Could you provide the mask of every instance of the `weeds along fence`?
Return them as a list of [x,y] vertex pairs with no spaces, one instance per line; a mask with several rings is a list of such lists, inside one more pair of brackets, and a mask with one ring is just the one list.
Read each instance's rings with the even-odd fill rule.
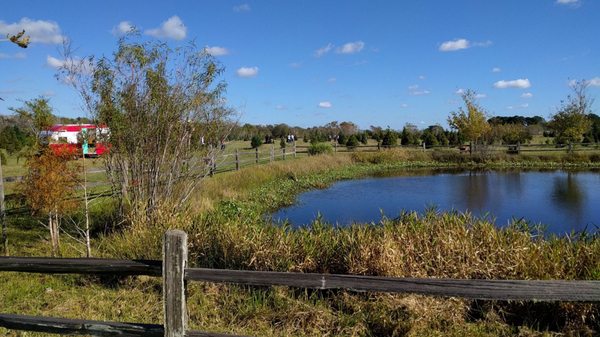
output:
[[458,297],[483,300],[600,302],[600,281],[528,280],[441,279],[421,278],[399,278],[352,275],[320,274],[193,268],[188,267],[187,233],[177,230],[166,231],[163,243],[163,261],[152,260],[73,259],[45,258],[0,257],[0,271],[39,273],[64,273],[124,275],[144,275],[162,277],[164,323],[160,324],[145,324],[19,315],[15,314],[0,314],[0,326],[9,329],[61,334],[104,336],[161,336],[172,337],[195,336],[236,336],[188,329],[186,298],[186,282],[194,281],[238,284],[248,286],[285,286],[323,290],[338,289],[342,290],[396,293],[409,293],[445,297]]

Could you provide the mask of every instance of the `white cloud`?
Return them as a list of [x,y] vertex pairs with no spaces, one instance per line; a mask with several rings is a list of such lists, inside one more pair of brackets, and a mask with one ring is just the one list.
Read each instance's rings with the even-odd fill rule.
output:
[[336,82],[338,80],[334,77],[330,77],[327,81],[327,82],[332,83]]
[[295,68],[299,68],[303,65],[302,64],[301,62],[292,62],[291,64],[290,62],[290,67]]
[[314,54],[316,57],[320,57],[330,52],[333,48],[334,47],[333,44],[329,43],[327,45],[316,50]]
[[527,79],[517,79],[515,80],[507,80],[509,81],[504,80],[498,81],[494,83],[494,87],[499,89],[514,88],[525,89],[531,87],[531,82]]
[[122,21],[111,30],[112,34],[116,36],[121,36],[130,32],[134,29],[134,26],[128,21]]
[[421,80],[425,80],[426,78],[426,76],[422,75],[418,76],[418,79]]
[[595,77],[591,79],[586,81],[587,84],[591,86],[600,86],[600,77]]
[[556,0],[556,2],[554,3],[561,5],[568,5],[577,7],[578,6],[582,3],[581,2],[580,0]]
[[332,103],[328,101],[321,101],[323,102],[319,102],[318,107],[327,109],[332,107]]
[[498,67],[494,67],[493,69],[492,67],[492,71],[493,73],[497,73],[501,72],[501,68]]
[[239,4],[241,5],[234,6],[233,9],[236,12],[248,12],[252,9],[251,8],[249,4]]
[[360,52],[364,47],[365,45],[366,44],[362,41],[357,41],[353,42],[349,42],[338,48],[337,48],[336,52],[342,54],[352,54]]
[[26,53],[22,52],[18,52],[13,54],[0,53],[0,59],[23,59],[27,57]]
[[55,69],[58,69],[64,67],[68,68],[68,69],[78,73],[84,73],[88,74],[92,72],[93,68],[93,64],[87,59],[74,58],[67,60],[63,60],[47,55],[47,59],[46,61],[47,65]]
[[492,41],[488,40],[479,42],[473,42],[463,38],[459,38],[461,39],[456,39],[443,42],[439,47],[439,51],[445,52],[456,51],[466,49],[473,47],[488,47],[492,45]]
[[457,89],[455,92],[455,94],[459,95],[463,95],[466,92],[465,89],[461,88]]
[[507,106],[507,109],[511,110],[516,109],[524,109],[529,107],[529,104],[528,103],[524,103],[519,105],[514,106],[510,105],[512,106]]
[[61,34],[61,30],[58,24],[54,21],[34,20],[24,17],[19,22],[7,24],[3,21],[0,21],[0,36],[5,36],[9,34],[16,34],[25,29],[25,35],[30,36],[30,42],[32,43],[61,44],[67,38]]
[[279,104],[275,106],[275,109],[278,110],[287,110],[287,107],[285,105]]
[[470,43],[468,40],[464,39],[454,39],[456,40],[446,41],[444,42],[440,45],[439,50],[444,52],[461,50],[462,49],[466,49],[470,47]]
[[145,31],[145,34],[158,38],[168,38],[176,40],[181,40],[185,38],[187,33],[187,28],[184,24],[182,20],[177,16],[173,16],[161,24],[159,28],[150,29]]
[[51,67],[57,69],[61,67],[65,64],[65,61],[63,60],[58,59],[48,55],[47,58],[47,64]]
[[253,67],[243,67],[239,68],[236,72],[238,77],[247,78],[255,77],[258,74],[259,68],[255,66]]
[[521,98],[532,98],[533,96],[533,94],[529,92],[525,92],[527,93],[523,93],[521,96]]
[[409,95],[414,96],[418,96],[430,94],[431,92],[428,90],[420,88],[420,86],[415,84],[408,87],[409,93]]
[[492,45],[493,44],[492,41],[488,40],[484,41],[478,42],[473,42],[472,45],[476,47],[488,47]]
[[410,106],[408,104],[404,103],[399,106],[402,108],[407,108]]
[[479,99],[484,98],[488,97],[487,96],[487,94],[481,93],[477,93],[479,94],[475,94],[475,98]]
[[206,46],[204,49],[206,53],[207,53],[213,56],[222,56],[227,55],[229,54],[229,50],[223,47],[217,46],[211,46],[213,47]]

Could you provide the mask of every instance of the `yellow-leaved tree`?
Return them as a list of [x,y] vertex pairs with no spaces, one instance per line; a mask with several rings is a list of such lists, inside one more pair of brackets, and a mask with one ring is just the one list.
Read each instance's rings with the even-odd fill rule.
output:
[[451,128],[455,129],[467,139],[471,142],[471,149],[483,140],[484,136],[489,132],[490,126],[487,119],[485,110],[477,103],[476,98],[477,96],[475,92],[471,90],[466,90],[461,96],[465,105],[465,108],[459,107],[458,111],[451,112],[450,116],[448,118],[448,122]]

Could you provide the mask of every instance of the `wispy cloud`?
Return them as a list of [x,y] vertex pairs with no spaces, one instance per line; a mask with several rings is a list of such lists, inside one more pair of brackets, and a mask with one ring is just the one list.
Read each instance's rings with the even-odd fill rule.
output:
[[336,52],[342,54],[354,54],[359,52],[362,51],[366,44],[362,41],[354,41],[356,42],[352,42],[346,43],[340,47],[337,48]]
[[408,108],[410,106],[408,105],[409,104],[403,103],[399,106],[404,109],[404,108]]
[[249,4],[245,3],[243,4],[237,5],[233,7],[233,11],[236,12],[247,12],[251,11],[251,8]]
[[318,107],[321,108],[328,109],[332,107],[332,103],[329,101],[321,101],[323,102],[319,102]]
[[145,34],[158,38],[167,38],[177,40],[181,40],[185,38],[187,34],[187,28],[184,24],[182,20],[177,16],[173,16],[169,18],[169,19],[162,23],[160,27],[152,29],[146,30]]
[[222,56],[227,55],[229,54],[229,50],[224,47],[216,46],[206,46],[204,49],[205,52],[213,56]]
[[59,25],[55,21],[34,20],[24,17],[19,21],[14,23],[6,23],[0,20],[0,36],[4,37],[9,34],[15,34],[24,30],[26,31],[26,35],[30,37],[30,43],[61,44],[67,38],[62,35]]
[[466,49],[473,47],[488,47],[492,45],[492,41],[489,40],[477,42],[473,42],[468,40],[464,38],[455,39],[443,42],[439,47],[439,51],[446,52],[456,51]]
[[302,64],[301,62],[293,62],[288,65],[292,68],[299,68],[303,65]]
[[600,86],[600,77],[595,77],[591,79],[586,81],[587,84],[591,86]]
[[318,49],[314,52],[314,54],[316,57],[320,57],[330,52],[334,47],[334,45],[330,43],[327,44],[327,45]]
[[112,34],[116,36],[121,36],[130,32],[134,29],[134,27],[131,22],[127,21],[122,21],[111,30]]
[[521,98],[532,98],[533,96],[534,95],[530,92],[525,92],[527,93],[523,93],[521,96]]
[[515,80],[504,80],[498,81],[494,83],[494,87],[500,89],[512,88],[525,89],[531,87],[531,82],[527,79],[517,79]]
[[409,95],[413,96],[417,96],[426,95],[432,93],[428,90],[424,89],[422,89],[419,85],[415,84],[408,87]]
[[492,71],[493,73],[497,73],[501,72],[501,68],[498,67],[494,67],[493,69],[492,67]]
[[464,39],[454,39],[456,40],[446,41],[444,42],[439,46],[439,50],[444,52],[455,51],[469,48],[470,47],[470,43],[468,40]]
[[26,53],[22,52],[18,52],[13,54],[0,53],[0,59],[23,59],[27,57]]
[[581,1],[579,0],[556,0],[555,3],[559,5],[565,5],[574,7],[578,7],[581,5]]
[[513,105],[507,106],[507,109],[511,110],[516,109],[524,109],[529,107],[529,104],[527,103],[522,103],[524,104],[517,105]]
[[259,69],[259,68],[255,66],[253,67],[242,67],[238,69],[237,70],[236,72],[238,77],[247,78],[249,78],[257,76]]

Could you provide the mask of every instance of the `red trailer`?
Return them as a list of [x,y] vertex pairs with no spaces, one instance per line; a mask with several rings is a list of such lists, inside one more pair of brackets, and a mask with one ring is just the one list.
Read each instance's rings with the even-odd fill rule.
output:
[[71,155],[75,157],[83,155],[87,157],[96,157],[101,155],[107,151],[109,147],[105,140],[108,136],[109,130],[106,126],[100,126],[92,124],[56,124],[49,129],[41,132],[40,137],[42,138],[42,142],[47,144],[55,154],[66,155]]

